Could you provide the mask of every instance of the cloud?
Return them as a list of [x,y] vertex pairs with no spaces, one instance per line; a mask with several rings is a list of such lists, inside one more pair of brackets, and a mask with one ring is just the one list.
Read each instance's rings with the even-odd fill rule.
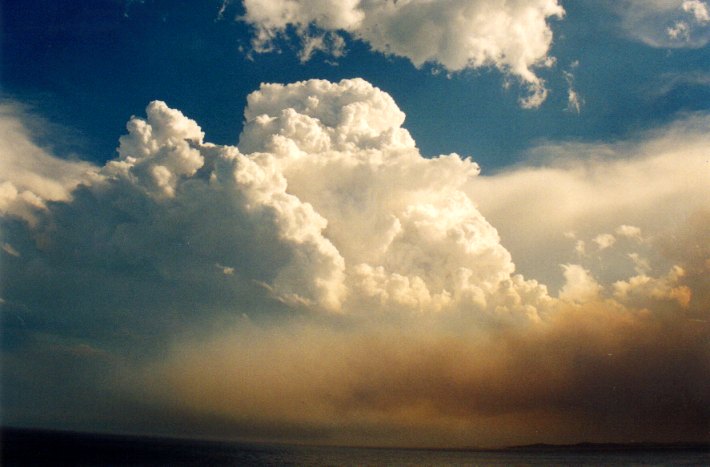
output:
[[45,208],[46,201],[68,200],[71,192],[78,184],[91,178],[95,169],[90,163],[57,158],[35,143],[27,127],[28,114],[20,105],[10,102],[0,103],[0,167],[0,214],[9,213],[23,217],[29,221],[34,221],[36,217],[35,210]]
[[408,132],[400,127],[405,118],[390,97],[361,80],[350,80],[335,84],[319,81],[311,81],[287,86],[267,84],[249,98],[244,131],[240,138],[240,149],[247,152],[268,151],[288,182],[288,192],[307,203],[328,222],[324,232],[342,257],[345,266],[343,284],[349,290],[355,290],[343,304],[357,309],[364,298],[370,307],[431,308],[453,309],[475,296],[483,308],[487,308],[485,296],[494,294],[503,282],[510,281],[513,268],[508,252],[500,246],[496,231],[482,217],[461,188],[479,172],[477,164],[453,154],[432,159],[422,158]]
[[13,246],[8,243],[3,243],[2,248],[3,251],[12,256],[18,257],[22,256],[21,255]]
[[[249,97],[239,148],[206,143],[198,124],[159,101],[148,105],[145,119],[133,116],[127,125],[128,133],[120,139],[118,154],[64,201],[51,203],[34,227],[24,227],[10,215],[7,228],[20,238],[7,240],[48,274],[47,294],[17,298],[18,302],[29,301],[47,321],[56,293],[70,309],[60,320],[79,326],[91,316],[97,302],[105,301],[144,324],[144,330],[176,326],[179,320],[163,323],[166,308],[190,323],[203,313],[230,315],[230,304],[247,295],[268,301],[263,308],[295,307],[316,312],[357,313],[367,310],[413,312],[458,311],[485,319],[536,319],[535,297],[546,301],[545,287],[517,276],[509,254],[500,244],[496,230],[485,220],[462,188],[480,172],[476,163],[454,154],[428,159],[421,157],[409,133],[401,127],[405,117],[390,96],[360,79],[332,83],[316,80],[287,85],[267,84]],[[33,283],[31,270],[20,270],[13,282],[19,287],[23,277]],[[73,258],[74,268],[62,269],[61,258]],[[141,307],[156,308],[154,313],[141,313]],[[171,292],[178,283],[182,293]],[[261,305],[248,312],[259,314]],[[182,299],[193,305],[180,306]]]
[[[580,95],[574,88],[574,76],[572,71],[563,71],[563,75],[568,86],[568,104],[565,110],[579,114],[584,103],[584,99]],[[579,65],[579,61],[574,61],[570,66],[571,69],[576,69]]]
[[[666,126],[617,143],[568,143],[544,144],[530,151],[530,159],[534,164],[512,168],[492,176],[482,176],[467,187],[467,191],[488,221],[496,227],[502,238],[501,242],[511,253],[520,272],[549,286],[553,291],[560,287],[559,264],[577,264],[580,252],[590,256],[584,266],[605,277],[604,282],[632,266],[618,260],[626,254],[655,255],[659,274],[671,267],[671,262],[654,252],[659,248],[653,244],[680,227],[693,213],[706,209],[710,190],[706,181],[708,172],[707,151],[710,120],[706,114],[692,114]],[[591,255],[590,243],[606,248]],[[574,238],[565,237],[564,232],[574,232]],[[612,231],[616,234],[616,243],[611,242]],[[543,216],[546,222],[537,222]]]
[[625,225],[620,225],[615,231],[616,234],[625,237],[630,238],[641,239],[642,234],[641,229],[635,226]]
[[[405,116],[389,95],[359,78],[333,83],[316,79],[287,85],[265,84],[249,96],[238,147],[208,143],[197,123],[161,101],[149,103],[145,117],[131,117],[115,158],[100,168],[78,162],[89,175],[58,199],[47,199],[31,220],[10,210],[2,213],[2,256],[3,415],[9,423],[271,440],[372,444],[458,446],[577,441],[706,439],[708,330],[710,253],[707,249],[707,116],[695,115],[629,141],[612,144],[546,144],[535,151],[548,155],[543,166],[515,168],[493,176],[480,177],[477,163],[453,153],[424,159],[403,124]],[[586,245],[581,255],[574,252],[576,241]]]
[[591,276],[589,272],[579,265],[563,265],[564,272],[565,284],[560,291],[559,297],[563,300],[580,303],[585,303],[597,300],[602,290],[602,286]]
[[611,247],[616,241],[616,238],[612,234],[604,233],[596,236],[592,241],[597,244],[598,248],[601,250]]
[[[678,20],[671,26],[666,29],[667,34],[670,39],[674,41],[683,41],[689,43],[691,42],[691,36],[693,26],[700,27],[707,26],[710,21],[710,16],[708,13],[708,5],[704,2],[700,0],[684,0],[681,7],[684,12],[688,13],[691,18],[691,21],[682,20]],[[705,43],[708,41],[705,38]]]
[[553,35],[547,22],[549,18],[562,18],[565,10],[554,0],[502,2],[487,0],[449,0],[442,2],[427,0],[406,0],[379,2],[362,2],[358,1],[334,2],[328,1],[306,2],[292,0],[244,1],[245,13],[242,19],[254,27],[253,50],[257,52],[271,51],[278,47],[277,40],[288,35],[291,27],[301,42],[301,60],[308,60],[314,51],[319,50],[339,56],[343,53],[344,44],[341,34],[345,33],[368,44],[374,51],[407,58],[418,68],[430,63],[451,72],[487,67],[493,67],[520,80],[529,93],[519,101],[524,108],[535,108],[542,104],[547,94],[544,81],[532,71],[536,67],[552,66],[554,59],[548,55]]
[[707,347],[703,340],[707,328],[695,322],[643,318],[620,307],[589,300],[578,308],[562,309],[543,326],[486,331],[445,328],[440,321],[423,327],[407,323],[389,326],[352,325],[345,327],[293,324],[266,328],[245,326],[205,341],[179,342],[166,359],[142,369],[136,397],[169,407],[170,421],[185,424],[187,420],[229,420],[235,434],[258,439],[271,435],[285,441],[301,440],[304,432],[316,442],[405,446],[493,446],[538,441],[557,442],[672,439],[703,439],[707,421]]
[[690,288],[684,285],[678,285],[685,272],[682,268],[675,266],[671,270],[666,276],[659,278],[652,278],[642,274],[632,277],[627,281],[618,281],[613,285],[615,297],[626,302],[631,300],[638,295],[644,300],[651,297],[657,300],[675,300],[682,308],[687,308],[691,299],[691,292]]
[[627,0],[614,6],[621,19],[621,26],[630,37],[652,47],[671,48],[699,48],[705,46],[710,40],[710,17],[708,13],[708,4],[702,0]]
[[695,88],[706,88],[710,86],[710,73],[696,71],[683,73],[668,73],[660,75],[652,84],[647,87],[647,93],[653,98],[665,97],[672,93],[680,91],[685,91]]
[[698,0],[684,0],[682,4],[682,9],[686,12],[691,13],[695,21],[701,24],[705,24],[710,22],[710,16],[708,12],[708,5],[704,1]]

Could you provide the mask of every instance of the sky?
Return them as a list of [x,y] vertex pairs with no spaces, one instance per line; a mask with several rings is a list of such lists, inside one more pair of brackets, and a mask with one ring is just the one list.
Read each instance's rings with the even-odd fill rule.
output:
[[705,0],[202,0],[3,0],[0,4],[0,372],[0,421],[9,426],[275,442],[427,447],[492,447],[532,443],[710,441],[710,4]]

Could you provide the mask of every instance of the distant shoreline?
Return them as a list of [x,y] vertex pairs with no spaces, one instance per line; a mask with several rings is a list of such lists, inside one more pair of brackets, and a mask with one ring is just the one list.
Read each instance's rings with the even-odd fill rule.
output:
[[659,443],[653,442],[610,443],[598,443],[583,442],[574,444],[544,444],[546,443],[514,446],[497,449],[492,449],[495,451],[544,451],[548,450],[565,451],[583,451],[606,452],[612,451],[616,452],[621,451],[684,451],[688,450],[693,451],[706,451],[710,452],[710,443],[680,442]]
[[0,428],[0,448],[4,454],[8,442],[27,442],[34,438],[39,439],[61,438],[65,440],[88,441],[112,440],[118,442],[151,442],[184,443],[225,445],[264,446],[279,446],[366,449],[385,450],[391,449],[404,450],[479,452],[608,452],[689,451],[710,453],[710,442],[641,442],[619,443],[601,443],[583,442],[571,444],[556,444],[540,443],[499,447],[416,447],[380,446],[311,444],[276,441],[272,442],[247,440],[188,437],[154,434],[137,434],[67,430],[43,428],[34,428],[5,426]]

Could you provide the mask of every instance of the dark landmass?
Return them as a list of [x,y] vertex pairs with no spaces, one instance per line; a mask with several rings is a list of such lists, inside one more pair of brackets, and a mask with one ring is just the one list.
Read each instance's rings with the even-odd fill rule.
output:
[[[246,447],[237,443],[126,435],[18,428],[2,428],[0,438],[1,466],[26,465],[204,465],[205,459],[209,458],[212,465],[229,464],[234,457],[234,450],[243,451]],[[256,449],[252,444],[251,449]]]
[[[689,454],[681,464],[690,465],[710,463],[710,443],[652,443],[606,444],[586,443],[567,445],[537,444],[496,449],[463,449],[443,450],[309,446],[247,443],[148,436],[89,433],[6,427],[0,430],[0,466],[44,465],[62,466],[117,465],[170,465],[181,466],[214,465],[341,465],[386,464],[416,465],[416,460],[424,460],[421,456],[431,456],[425,463],[455,465],[473,460],[464,456],[487,455],[474,463],[497,462],[496,456],[507,456],[508,461],[534,462],[546,459],[564,464],[566,459],[576,463],[582,458],[582,464],[595,463],[600,459],[597,455],[658,455]],[[439,457],[445,453],[458,453],[457,457]],[[674,463],[670,456],[660,463]]]
[[537,444],[514,446],[499,449],[496,451],[514,452],[557,451],[586,452],[609,452],[658,451],[694,451],[710,453],[710,443],[693,443],[681,442],[665,443],[643,442],[634,442],[632,443],[588,443],[566,444]]

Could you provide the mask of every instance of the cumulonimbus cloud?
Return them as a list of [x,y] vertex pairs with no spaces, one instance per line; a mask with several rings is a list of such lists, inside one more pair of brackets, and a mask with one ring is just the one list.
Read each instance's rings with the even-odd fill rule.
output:
[[[239,146],[221,146],[207,142],[198,124],[161,101],[149,103],[145,117],[131,117],[115,158],[103,166],[73,165],[61,196],[48,195],[31,211],[6,210],[2,216],[3,326],[15,346],[5,352],[4,382],[12,387],[2,407],[11,420],[40,423],[53,412],[65,420],[136,430],[126,413],[151,413],[142,428],[250,438],[363,443],[457,445],[619,439],[705,439],[708,416],[708,250],[702,240],[708,233],[706,166],[708,117],[693,116],[636,141],[611,145],[548,145],[539,149],[552,157],[544,168],[522,168],[483,178],[475,161],[455,154],[424,159],[403,124],[405,117],[389,95],[359,78],[335,83],[315,79],[287,85],[265,84],[249,96]],[[68,409],[82,397],[97,400],[96,393],[110,394],[110,402],[88,414]],[[18,169],[2,174],[15,186],[26,176]],[[517,272],[513,261],[519,254],[526,264],[525,277]],[[62,400],[60,413],[35,401]],[[544,286],[556,274],[560,278],[559,293]],[[77,378],[57,378],[58,367]],[[554,274],[544,269],[553,257]],[[75,175],[80,167],[92,176]]]
[[[509,252],[500,244],[496,230],[484,219],[463,189],[479,172],[478,164],[454,154],[428,159],[421,157],[409,133],[401,127],[404,116],[389,95],[356,78],[335,84],[316,80],[288,85],[265,85],[249,97],[245,127],[238,147],[219,147],[203,141],[203,134],[196,123],[158,101],[147,106],[147,119],[132,118],[118,149],[119,157],[103,166],[95,181],[85,183],[73,193],[74,202],[49,215],[38,230],[55,228],[57,218],[76,226],[92,209],[91,222],[109,221],[111,235],[95,246],[102,251],[107,248],[130,264],[143,256],[171,276],[174,256],[156,245],[165,237],[186,247],[185,256],[204,255],[202,266],[217,274],[216,264],[241,273],[239,280],[259,282],[283,303],[343,313],[364,308],[441,311],[465,308],[479,314],[517,307],[517,294],[547,296],[543,286],[515,275]],[[196,223],[190,216],[197,211],[221,219],[218,225]],[[215,236],[229,239],[232,245],[214,250]],[[84,239],[70,234],[61,248]],[[260,262],[260,268],[239,268],[250,255],[249,264]],[[185,275],[198,265],[186,265]],[[498,293],[505,288],[510,297]]]
[[345,33],[368,44],[375,51],[407,58],[418,68],[428,63],[441,67],[449,72],[486,67],[493,67],[520,80],[527,88],[529,94],[521,99],[521,106],[528,108],[536,108],[545,100],[547,93],[544,81],[533,71],[535,67],[550,66],[555,60],[548,55],[553,36],[548,22],[549,18],[561,18],[565,12],[556,0],[513,1],[505,2],[486,0],[407,0],[375,2],[358,0],[345,2],[284,0],[245,0],[243,20],[252,25],[256,32],[251,46],[257,52],[274,50],[277,39],[286,35],[290,26],[302,42],[301,58],[306,61],[316,49],[339,55],[343,53],[344,42],[340,34]]

